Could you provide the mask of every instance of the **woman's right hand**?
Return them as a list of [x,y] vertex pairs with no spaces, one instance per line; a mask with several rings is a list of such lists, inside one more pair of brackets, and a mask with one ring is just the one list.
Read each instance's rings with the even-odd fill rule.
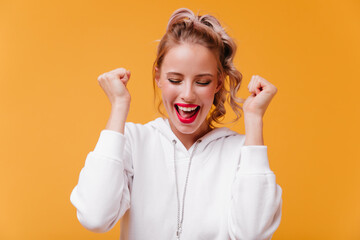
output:
[[131,97],[129,92],[126,87],[131,75],[130,71],[123,68],[117,68],[119,69],[112,70],[112,71],[101,74],[98,78],[98,82],[110,101],[111,105],[113,106],[117,104],[121,105],[125,104],[129,105],[130,103]]

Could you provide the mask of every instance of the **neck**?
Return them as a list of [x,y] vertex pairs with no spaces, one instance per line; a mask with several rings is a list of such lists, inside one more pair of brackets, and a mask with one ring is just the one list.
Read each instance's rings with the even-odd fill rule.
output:
[[208,124],[206,120],[203,123],[195,132],[188,134],[181,133],[181,132],[177,130],[175,126],[174,127],[171,121],[169,121],[171,129],[178,139],[180,140],[187,150],[200,138],[212,130],[210,126]]

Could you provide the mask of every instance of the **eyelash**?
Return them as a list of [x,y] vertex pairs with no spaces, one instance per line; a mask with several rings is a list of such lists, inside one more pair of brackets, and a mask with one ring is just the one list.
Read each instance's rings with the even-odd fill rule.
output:
[[[181,82],[181,80],[179,80],[169,79],[167,80],[173,84],[180,84]],[[208,82],[195,82],[199,85],[204,86],[209,85],[211,81],[206,81]]]
[[182,81],[179,80],[169,79],[167,80],[174,84],[178,84]]

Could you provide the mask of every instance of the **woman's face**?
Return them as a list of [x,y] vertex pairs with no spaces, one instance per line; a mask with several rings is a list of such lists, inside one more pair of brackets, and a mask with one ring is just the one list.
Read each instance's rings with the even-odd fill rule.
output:
[[199,134],[208,129],[206,118],[210,110],[213,103],[215,93],[220,89],[221,85],[218,79],[217,72],[217,63],[215,55],[207,48],[198,44],[188,44],[184,43],[171,48],[165,56],[160,71],[157,68],[157,73],[156,81],[158,86],[162,92],[162,100],[167,111],[172,129],[184,134]]

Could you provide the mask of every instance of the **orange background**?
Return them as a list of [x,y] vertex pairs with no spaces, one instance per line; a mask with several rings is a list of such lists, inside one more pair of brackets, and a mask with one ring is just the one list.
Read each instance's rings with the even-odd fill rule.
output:
[[[279,90],[265,116],[265,144],[269,146],[270,164],[283,190],[283,213],[280,227],[273,236],[274,240],[287,239],[360,239],[360,201],[359,117],[360,33],[360,1],[338,1],[320,0],[297,1],[223,1],[213,0],[159,1],[34,1],[0,0],[0,215],[0,239],[119,239],[119,224],[106,234],[96,234],[88,231],[77,221],[75,208],[70,203],[69,196],[76,183],[88,152],[93,149],[110,113],[110,104],[96,81],[99,74],[120,67],[125,67],[133,71],[129,86],[133,98],[128,121],[144,123],[157,117],[153,101],[151,70],[158,40],[163,36],[170,14],[179,7],[187,7],[195,11],[202,10],[215,14],[227,27],[229,34],[238,41],[236,64],[244,76],[240,97],[248,96],[246,87],[252,74],[258,74],[276,85]],[[242,120],[230,128],[243,133],[244,128]]]

